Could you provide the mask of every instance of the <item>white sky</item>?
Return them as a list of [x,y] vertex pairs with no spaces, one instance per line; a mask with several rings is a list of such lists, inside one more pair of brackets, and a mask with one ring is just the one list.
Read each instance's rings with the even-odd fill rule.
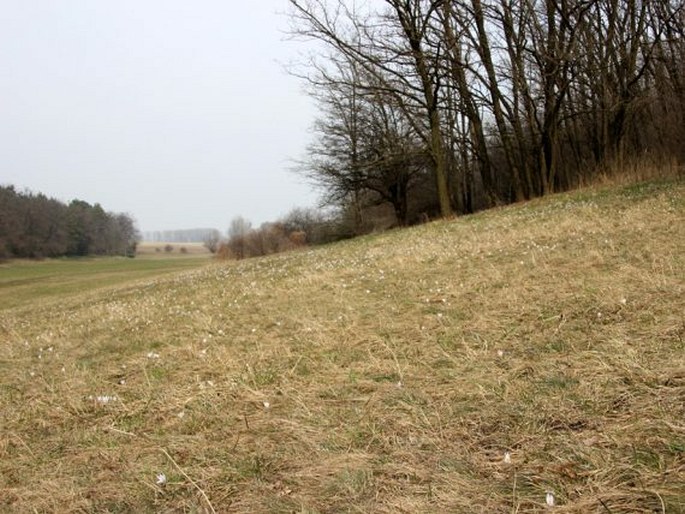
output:
[[67,202],[74,198],[101,204],[106,210],[131,213],[142,231],[214,226],[224,232],[233,216],[242,215],[257,224],[280,217],[293,207],[315,205],[317,194],[290,170],[290,160],[303,156],[315,112],[313,103],[302,91],[300,81],[286,74],[282,66],[304,50],[301,43],[286,41],[287,17],[277,14],[287,10],[287,0],[0,0],[0,184],[27,188]]

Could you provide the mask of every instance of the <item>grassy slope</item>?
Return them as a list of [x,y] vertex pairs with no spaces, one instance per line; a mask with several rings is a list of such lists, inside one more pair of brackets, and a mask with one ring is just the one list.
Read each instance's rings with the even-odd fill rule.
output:
[[[546,492],[554,492],[558,512],[685,512],[685,327],[683,316],[685,277],[685,182],[570,194],[310,251],[208,267],[148,281],[138,287],[46,301],[34,307],[0,310],[0,510],[86,511],[399,512],[526,512],[544,510]],[[167,485],[154,484],[159,472],[166,473]],[[97,395],[117,397],[104,404]]]

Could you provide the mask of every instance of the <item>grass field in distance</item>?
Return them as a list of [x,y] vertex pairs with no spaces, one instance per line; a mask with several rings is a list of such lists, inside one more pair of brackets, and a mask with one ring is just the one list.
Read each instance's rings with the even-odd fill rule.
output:
[[52,276],[64,293],[39,288],[41,269],[72,264],[44,262],[0,269],[0,510],[23,512],[541,512],[550,509],[562,513],[685,512],[685,182],[674,181],[615,188],[589,189],[324,247],[246,261],[218,263],[187,258],[87,261]]
[[[138,244],[136,257],[153,257],[157,258],[166,257],[188,257],[199,256],[210,257],[212,253],[201,243],[156,242],[144,241]],[[166,251],[166,247],[170,247],[170,251]]]
[[45,300],[54,300],[60,302],[70,296],[86,294],[107,286],[115,287],[128,284],[133,281],[145,278],[157,277],[164,274],[202,266],[209,262],[209,254],[198,250],[190,251],[186,254],[157,253],[142,243],[142,250],[134,259],[123,257],[97,257],[50,259],[39,261],[16,260],[0,263],[0,309],[15,307],[33,307]]

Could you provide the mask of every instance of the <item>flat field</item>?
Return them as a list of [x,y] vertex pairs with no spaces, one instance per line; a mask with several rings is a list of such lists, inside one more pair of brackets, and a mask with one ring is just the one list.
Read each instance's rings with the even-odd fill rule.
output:
[[30,307],[40,305],[43,301],[52,300],[60,302],[74,296],[79,297],[106,288],[130,285],[134,281],[197,267],[208,263],[207,258],[193,255],[174,257],[150,254],[130,259],[124,257],[102,258],[55,259],[39,261],[16,260],[0,264],[0,310],[15,307]]
[[162,257],[196,257],[201,256],[210,257],[211,253],[202,243],[152,242],[143,241],[137,246],[137,257],[141,257],[148,258],[153,257],[157,258]]
[[574,513],[685,512],[685,182],[676,181],[617,188],[589,189],[405,230],[386,233],[316,249],[239,262],[214,263],[168,274],[112,274],[96,265],[60,275],[65,294],[45,294],[40,288],[5,279],[18,271],[0,268],[0,510],[18,512],[544,512]]

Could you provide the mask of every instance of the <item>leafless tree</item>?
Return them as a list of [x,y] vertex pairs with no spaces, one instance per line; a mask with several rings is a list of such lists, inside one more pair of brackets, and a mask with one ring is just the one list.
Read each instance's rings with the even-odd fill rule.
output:
[[235,258],[240,259],[247,257],[248,237],[252,229],[252,225],[251,222],[241,216],[234,217],[229,225],[228,234],[228,240],[227,244]]
[[207,234],[204,239],[203,244],[212,254],[217,252],[221,239],[220,234],[218,230],[214,230]]
[[[347,141],[325,147],[347,151],[347,166],[327,160],[329,178],[337,173],[346,180],[329,182],[328,191],[335,196],[340,190],[368,198],[364,191],[375,190],[366,179],[364,166],[375,152],[388,171],[411,170],[416,163],[411,157],[423,153],[434,182],[434,200],[442,215],[473,210],[477,206],[520,200],[572,187],[592,174],[651,152],[682,160],[685,143],[684,74],[684,0],[464,0],[380,0],[362,4],[341,0],[291,0],[294,34],[323,42],[328,49],[311,62],[309,80],[337,97],[323,105],[324,121],[318,128],[331,141],[346,131]],[[402,123],[371,132],[385,137],[368,137],[369,121],[382,119],[386,112]],[[401,203],[394,202],[399,219],[403,218]]]
[[438,48],[434,53],[427,41],[429,25],[435,18],[440,1],[402,0],[384,0],[377,8],[363,12],[355,11],[342,0],[327,2],[320,0],[290,0],[293,10],[294,34],[303,37],[313,38],[326,44],[334,52],[333,59],[350,61],[371,80],[359,85],[370,92],[379,93],[393,99],[396,105],[400,108],[428,149],[435,180],[438,204],[443,215],[448,216],[452,211],[448,183],[448,174],[443,130],[439,105],[439,92],[441,85]]

